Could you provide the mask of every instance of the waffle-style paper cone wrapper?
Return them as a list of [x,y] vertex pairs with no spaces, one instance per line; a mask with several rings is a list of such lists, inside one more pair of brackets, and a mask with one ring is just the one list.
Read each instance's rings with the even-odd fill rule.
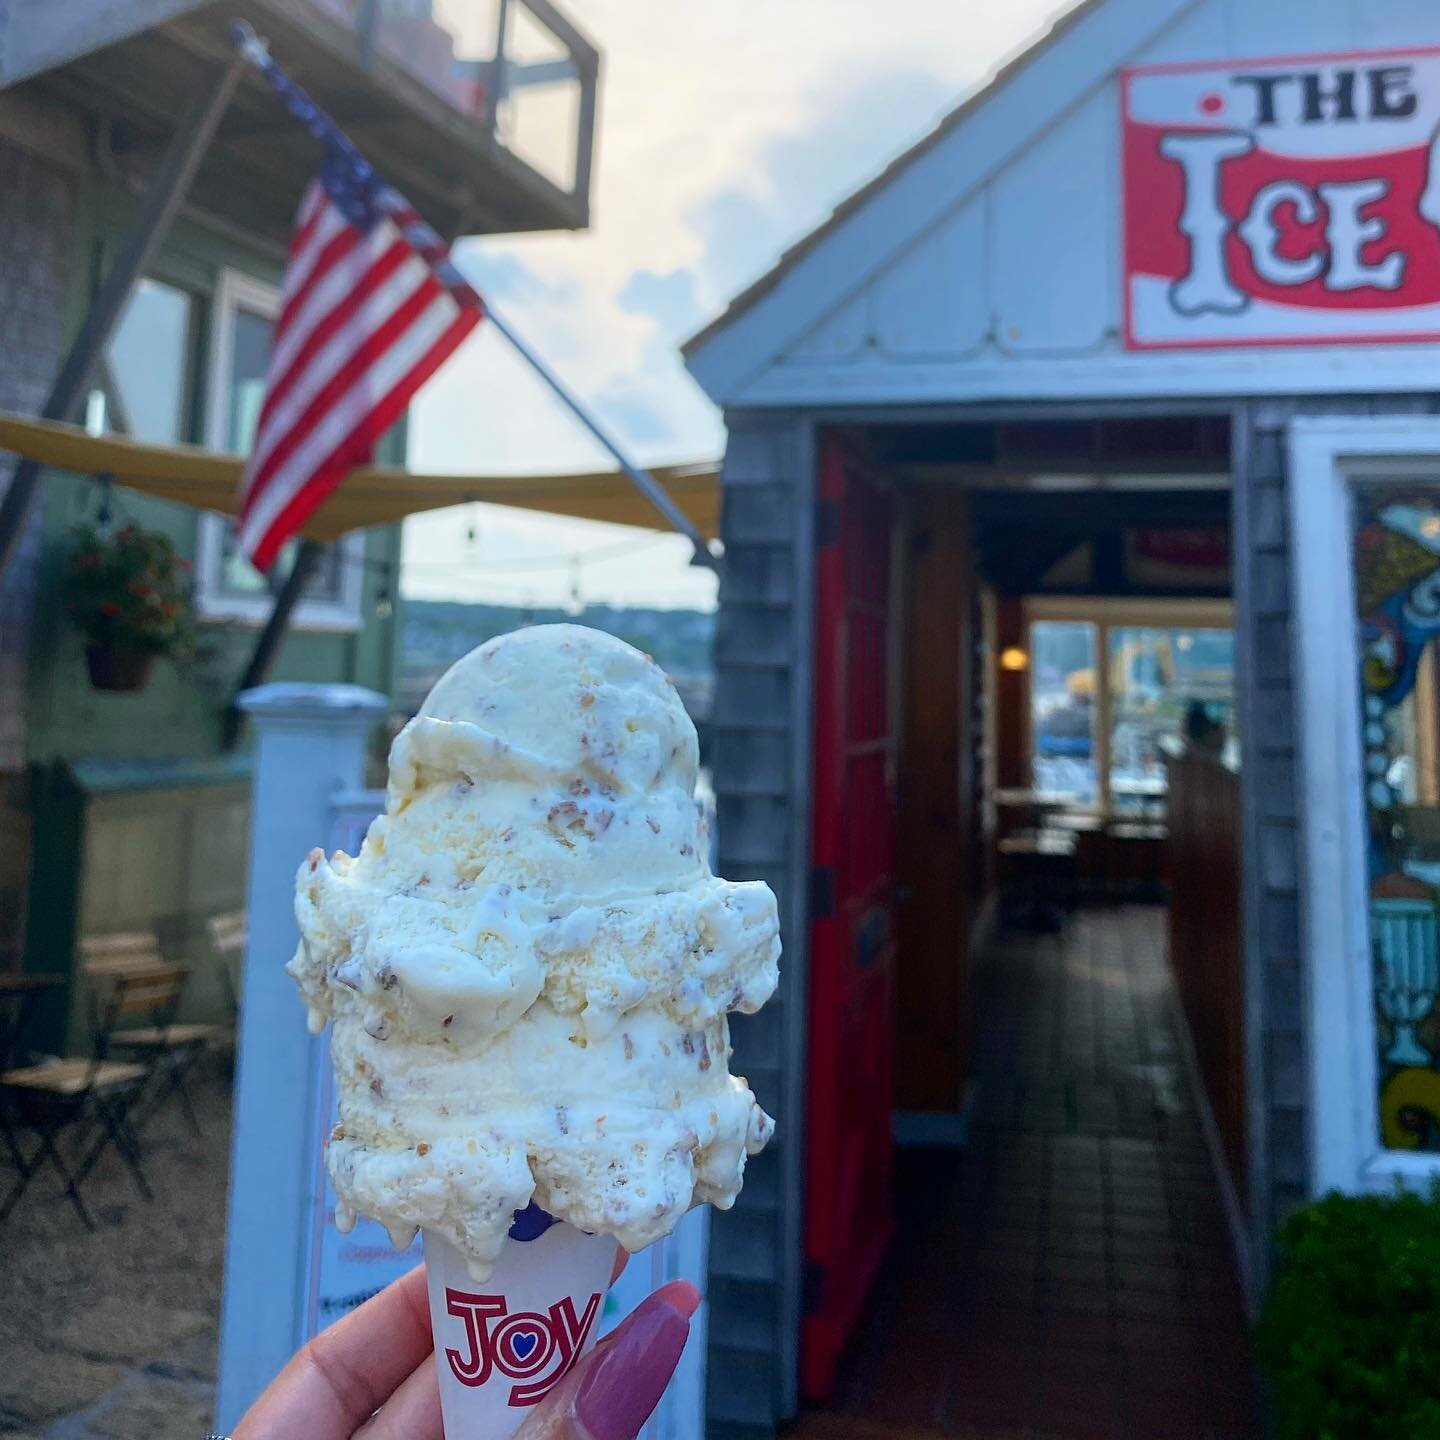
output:
[[526,1232],[525,1219],[537,1213],[534,1207],[518,1219],[490,1277],[481,1284],[472,1279],[463,1255],[439,1235],[423,1233],[431,1318],[446,1440],[501,1440],[511,1436],[595,1341],[618,1250],[613,1236],[587,1234],[555,1221],[532,1239],[516,1238]]

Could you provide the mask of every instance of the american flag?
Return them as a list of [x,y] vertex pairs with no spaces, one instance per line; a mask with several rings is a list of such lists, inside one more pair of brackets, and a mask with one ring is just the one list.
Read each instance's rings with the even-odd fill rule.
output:
[[398,192],[391,188],[321,110],[266,54],[257,60],[288,109],[326,146],[321,171],[302,197],[289,257],[254,444],[242,481],[238,536],[239,548],[257,569],[268,570],[280,549],[355,466],[371,462],[377,442],[427,381],[485,315],[482,301],[456,268],[442,239]]

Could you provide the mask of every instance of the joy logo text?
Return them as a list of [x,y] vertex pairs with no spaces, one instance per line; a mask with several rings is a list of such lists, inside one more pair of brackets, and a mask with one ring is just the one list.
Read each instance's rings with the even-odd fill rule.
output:
[[474,1388],[485,1384],[493,1371],[517,1383],[510,1388],[509,1405],[522,1408],[538,1404],[571,1368],[583,1350],[600,1308],[601,1294],[593,1294],[579,1316],[569,1296],[548,1307],[547,1313],[529,1312],[509,1313],[504,1297],[470,1293],[446,1287],[447,1312],[460,1321],[464,1329],[464,1346],[444,1350],[451,1372],[460,1383]]

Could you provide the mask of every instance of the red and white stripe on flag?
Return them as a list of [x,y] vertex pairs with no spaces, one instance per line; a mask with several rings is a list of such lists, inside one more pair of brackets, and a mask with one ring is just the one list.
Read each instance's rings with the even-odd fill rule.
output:
[[297,532],[352,468],[371,462],[377,441],[405,410],[416,393],[484,316],[482,301],[452,266],[442,241],[396,193],[383,186],[364,204],[342,209],[322,180],[314,181],[302,200],[284,279],[281,309],[266,377],[266,392],[243,482],[238,532],[239,548],[257,569],[267,570],[286,541]]

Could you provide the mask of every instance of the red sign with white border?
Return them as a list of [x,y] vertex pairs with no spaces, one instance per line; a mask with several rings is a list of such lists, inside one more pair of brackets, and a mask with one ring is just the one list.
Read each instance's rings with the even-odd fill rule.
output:
[[1127,349],[1400,343],[1440,339],[1440,47],[1134,67],[1121,73],[1124,168],[1125,337]]

